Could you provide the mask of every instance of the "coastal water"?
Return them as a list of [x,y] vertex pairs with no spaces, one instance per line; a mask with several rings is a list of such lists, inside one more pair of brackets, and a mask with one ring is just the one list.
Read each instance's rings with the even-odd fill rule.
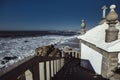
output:
[[[45,33],[41,35],[42,34],[38,35],[37,33],[37,35],[34,33],[29,34],[29,35],[25,33],[24,32],[24,36],[19,33],[19,35],[15,34],[15,36],[13,33],[6,36],[7,35],[2,36],[0,39],[0,68],[3,67],[7,67],[7,66],[12,64],[16,62],[25,58],[25,57],[34,55],[35,51],[35,48],[42,46],[49,45],[53,44],[59,47],[59,48],[65,46],[73,47],[75,48],[79,48],[79,43],[77,42],[79,42],[76,37],[77,37],[77,34],[75,34],[68,32],[68,35],[67,32],[60,34],[62,33],[57,32],[49,32],[47,33],[45,35]],[[14,60],[10,60],[9,62],[2,64],[2,62],[1,61],[6,57],[11,57],[15,58]],[[51,33],[53,34],[48,34]],[[57,33],[57,35],[55,34]],[[12,38],[11,36],[12,34]]]

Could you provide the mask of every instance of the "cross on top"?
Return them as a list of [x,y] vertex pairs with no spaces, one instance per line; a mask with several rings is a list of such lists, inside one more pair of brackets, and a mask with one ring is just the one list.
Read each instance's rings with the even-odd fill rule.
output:
[[103,14],[102,18],[105,18],[106,14],[106,9],[108,8],[104,5],[102,8],[103,10]]
[[105,5],[101,8],[104,10],[108,9],[107,8]]

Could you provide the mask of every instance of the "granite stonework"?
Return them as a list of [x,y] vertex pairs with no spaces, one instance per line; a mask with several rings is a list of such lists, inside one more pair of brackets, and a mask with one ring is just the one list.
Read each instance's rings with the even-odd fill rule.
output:
[[102,18],[100,22],[99,21],[99,25],[100,25],[106,22],[106,18]]
[[81,29],[80,31],[81,35],[85,34],[86,32],[86,30],[85,29]]
[[114,41],[118,39],[118,34],[119,30],[117,29],[112,30],[108,29],[106,29],[106,40],[104,41],[109,42],[110,42]]
[[114,70],[118,67],[118,53],[120,52],[108,52],[100,48],[95,46],[95,45],[83,40],[80,40],[80,45],[83,44],[84,44],[90,48],[102,54],[102,61],[101,74],[104,78],[107,78],[111,80],[120,80],[120,75],[115,73],[114,74]]

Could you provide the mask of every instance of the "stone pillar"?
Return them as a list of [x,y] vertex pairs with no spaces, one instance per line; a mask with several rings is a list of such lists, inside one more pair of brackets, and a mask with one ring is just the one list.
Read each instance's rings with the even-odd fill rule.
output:
[[111,53],[105,52],[103,54],[102,65],[102,69],[101,73],[104,78],[107,78],[111,80],[120,80],[120,76],[116,75],[113,71],[118,67],[118,53],[116,52]]
[[85,34],[86,32],[85,28],[86,24],[85,24],[84,20],[82,20],[80,33],[81,33],[81,35]]
[[106,11],[107,7],[105,6],[102,7],[103,13],[102,18],[99,24],[104,24],[102,23],[106,22]]
[[[28,71],[25,71],[25,80],[33,80],[33,76],[31,71],[30,70],[26,70]],[[21,79],[21,75],[20,75],[17,80],[22,80],[24,79]],[[23,78],[23,75],[22,76]]]
[[44,62],[40,62],[39,65],[39,72],[40,80],[45,80],[45,73],[44,66]]
[[53,66],[53,59],[51,62],[51,77],[54,77],[54,69],[53,71],[54,67],[53,69],[54,64]]
[[[103,77],[107,78],[111,80],[120,80],[120,75],[119,75],[115,73],[114,74],[114,70],[118,67],[118,52],[109,52],[101,51],[103,52],[102,67],[102,71],[101,72],[103,73],[101,73]],[[117,23],[118,16],[114,9],[117,7],[115,5],[111,5],[110,7],[110,11],[108,15],[107,14],[107,19],[108,23],[106,23],[110,26],[108,27],[110,28],[106,29],[105,41],[109,43],[110,42],[114,41],[118,39],[118,34],[119,30],[115,28],[115,24]]]
[[54,60],[54,74],[55,76],[57,71],[56,70],[56,60]]
[[50,62],[49,64],[50,61],[46,61],[46,80],[50,80],[50,64],[49,66]]
[[111,9],[108,15],[107,14],[107,19],[108,23],[106,23],[110,26],[108,27],[110,28],[106,29],[106,33],[105,40],[106,42],[110,42],[114,41],[118,39],[118,34],[119,30],[115,28],[115,24],[117,23],[118,17],[118,16],[114,9],[117,7],[115,5],[111,5],[110,8]]
[[75,58],[79,58],[77,56],[78,53],[76,51]]

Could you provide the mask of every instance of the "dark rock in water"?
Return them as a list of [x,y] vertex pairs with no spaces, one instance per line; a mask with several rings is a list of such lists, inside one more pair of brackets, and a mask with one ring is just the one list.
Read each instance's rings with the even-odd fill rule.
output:
[[26,43],[30,41],[25,40],[24,42]]
[[4,64],[8,62],[8,60],[3,60],[2,59],[1,64]]
[[7,56],[6,58],[5,56],[1,62],[1,64],[4,64],[10,61],[11,60],[17,59],[19,57],[15,56],[11,56],[13,57]]
[[1,67],[0,66],[0,70],[4,69],[6,66],[5,65]]
[[12,60],[17,58],[17,56],[11,56],[13,57],[8,56],[3,58],[5,60]]

